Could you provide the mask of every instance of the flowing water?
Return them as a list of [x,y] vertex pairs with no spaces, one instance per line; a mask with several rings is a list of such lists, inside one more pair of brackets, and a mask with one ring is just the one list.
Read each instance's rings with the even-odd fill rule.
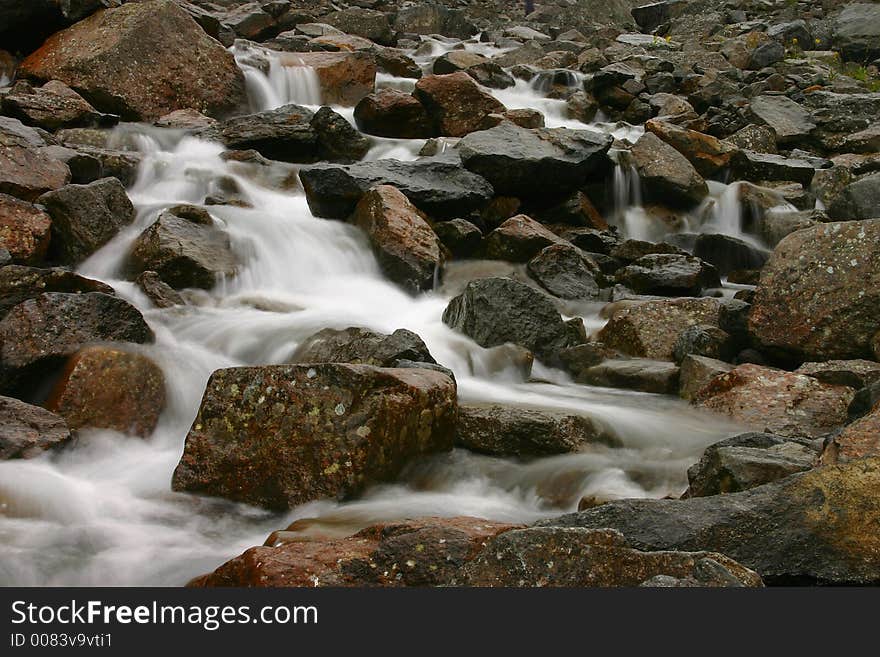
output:
[[[506,263],[455,263],[437,290],[414,298],[384,279],[363,235],[351,225],[312,217],[302,192],[277,185],[289,172],[221,160],[222,147],[174,132],[141,125],[122,125],[115,130],[119,140],[140,149],[144,160],[129,194],[138,211],[136,221],[79,268],[80,273],[107,282],[142,311],[156,334],[156,344],[136,347],[160,365],[166,377],[169,403],[155,432],[146,441],[107,431],[83,431],[72,449],[30,460],[0,462],[0,583],[24,585],[180,585],[267,538],[268,533],[301,519],[304,527],[346,533],[375,521],[429,515],[468,515],[523,522],[576,509],[580,498],[660,497],[680,494],[686,485],[685,471],[707,445],[742,429],[670,397],[577,385],[561,372],[538,364],[526,381],[505,348],[485,349],[441,323],[442,310],[470,277],[519,271]],[[619,438],[621,446],[527,461],[486,457],[459,450],[415,462],[395,483],[373,487],[353,502],[317,501],[279,515],[241,505],[170,491],[170,480],[210,372],[223,367],[284,362],[307,336],[325,327],[342,328],[355,325],[386,332],[405,327],[422,336],[436,360],[455,371],[461,400],[503,403],[589,415]],[[209,292],[189,293],[187,306],[158,310],[120,273],[131,243],[162,209],[181,203],[200,204],[225,181],[233,180],[252,207],[208,206],[216,222],[227,231],[242,262],[241,272]],[[236,51],[255,109],[267,109],[289,103],[320,104],[313,70],[271,58],[262,63]],[[532,86],[525,83],[496,95],[511,107],[537,107],[546,113],[549,125],[584,126],[565,118],[560,102],[542,98]],[[377,140],[368,158],[413,159],[423,141]],[[641,204],[632,195],[639,182],[621,168],[618,199],[622,215]],[[715,189],[717,229],[734,231],[723,188]],[[582,315],[591,329],[602,325],[595,304],[568,308],[568,316]],[[589,127],[625,138],[640,134],[633,126],[598,124]],[[638,219],[630,219],[627,230],[639,232]],[[385,77],[382,84],[407,84]]]

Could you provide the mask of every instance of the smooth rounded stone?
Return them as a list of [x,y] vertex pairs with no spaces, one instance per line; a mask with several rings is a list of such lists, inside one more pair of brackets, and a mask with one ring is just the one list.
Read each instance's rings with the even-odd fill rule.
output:
[[281,57],[281,62],[287,66],[307,66],[312,68],[317,76],[320,84],[322,102],[329,105],[340,105],[346,107],[353,107],[363,98],[374,91],[377,68],[376,59],[371,53],[357,52],[302,52]]
[[725,276],[733,271],[753,269],[761,269],[769,257],[769,252],[741,239],[718,233],[704,233],[697,236],[693,250],[693,255],[715,267],[720,275]]
[[651,132],[646,132],[639,139],[629,152],[631,161],[638,174],[644,194],[649,199],[655,199],[660,202],[685,206],[692,206],[697,204],[708,195],[708,185],[685,156]]
[[361,37],[385,46],[393,46],[396,39],[388,17],[384,12],[358,7],[351,7],[332,12],[323,16],[321,20],[345,33]]
[[564,243],[564,241],[541,224],[527,216],[520,214],[506,220],[486,237],[486,256],[491,259],[505,260],[512,262],[527,262],[538,254],[545,248],[551,245]]
[[390,369],[348,364],[317,364],[230,368],[214,372],[209,381],[198,414],[186,440],[183,454],[172,479],[173,490],[217,496],[282,511],[312,500],[355,495],[369,485],[393,479],[411,458],[452,448],[456,407],[456,383],[447,375],[427,369]]
[[668,296],[698,296],[704,289],[721,287],[721,282],[717,270],[711,265],[696,257],[676,254],[651,254],[643,256],[631,264],[617,272],[617,279],[635,292],[641,294]]
[[876,218],[880,219],[880,173],[876,173],[864,177],[849,184],[838,194],[834,197],[827,209],[828,215],[833,219],[843,221],[871,219]]
[[50,241],[51,219],[43,210],[32,204],[8,195],[0,193],[0,248],[5,249],[9,254],[11,262],[25,265],[38,263],[46,258]]
[[872,358],[871,341],[880,326],[880,219],[823,224],[791,234],[778,245],[764,268],[755,294],[749,321],[750,334],[763,347],[796,359],[813,360]]
[[47,155],[43,149],[47,144],[43,138],[35,129],[25,126],[19,120],[0,115],[0,192],[26,200],[32,201],[45,192],[59,188],[67,184],[71,178],[70,168],[64,163]]
[[9,310],[26,300],[34,298],[45,292],[81,293],[98,292],[112,296],[116,295],[113,288],[101,282],[80,276],[66,269],[58,268],[42,269],[13,264],[0,267],[0,320],[4,317]]
[[355,108],[354,119],[359,129],[368,134],[384,137],[406,139],[430,138],[437,135],[438,131],[421,102],[410,94],[395,89],[383,88],[361,99]]
[[614,312],[605,326],[598,334],[598,339],[609,348],[616,349],[627,355],[651,359],[672,361],[674,347],[680,333],[690,326],[701,324],[717,325],[721,303],[717,298],[683,298],[665,300],[647,301],[625,306]]
[[444,75],[430,75],[422,77],[416,84],[413,94],[422,104],[438,128],[440,136],[461,137],[480,129],[483,122],[489,114],[502,113],[507,109],[502,103],[481,89],[467,73],[459,71]]
[[489,540],[477,556],[463,567],[454,584],[459,585],[489,587],[634,587],[659,576],[696,581],[700,586],[759,587],[763,585],[759,575],[726,556],[710,552],[656,551],[641,551],[631,548],[623,534],[615,530],[550,527],[531,527],[507,531]]
[[129,3],[117,8],[99,12],[54,35],[20,64],[20,76],[46,81],[58,79],[74,89],[99,110],[122,116],[126,120],[152,120],[178,109],[193,108],[211,116],[232,112],[246,105],[244,78],[231,53],[204,32],[188,14],[171,0],[153,0],[142,3]]
[[[192,287],[211,289],[221,278],[234,276],[240,263],[231,248],[229,237],[223,230],[214,226],[209,215],[203,209],[197,216],[187,211],[187,206],[181,206],[161,213],[155,222],[141,233],[132,246],[129,256],[129,268],[134,273],[139,274],[145,271],[155,271],[165,283],[175,289]],[[195,221],[192,216],[207,217]]]
[[190,582],[187,586],[200,587],[293,587],[436,586],[448,584],[464,563],[474,558],[492,536],[522,526],[467,517],[435,518],[430,517],[372,525],[347,538],[305,538],[299,531],[304,522],[294,523],[285,531],[274,532],[263,546],[252,548],[209,573]]
[[684,356],[680,362],[679,388],[678,393],[680,397],[686,400],[692,400],[711,381],[717,376],[730,372],[734,366],[720,360],[692,354]]
[[833,37],[836,49],[840,50],[845,59],[861,62],[880,57],[880,7],[871,3],[863,2],[849,4],[843,8],[840,14],[836,17],[833,28]]
[[410,162],[384,160],[344,165],[321,164],[300,169],[300,178],[312,213],[319,217],[345,219],[349,217],[364,194],[376,185],[390,185],[396,187],[418,208],[433,218],[450,218],[464,216],[485,206],[493,195],[492,187],[485,179],[464,169],[458,164],[438,159],[424,158]]
[[667,394],[677,394],[679,387],[679,367],[672,362],[644,359],[631,359],[627,360],[608,360],[580,371],[576,378],[577,382],[597,386],[635,390],[648,393]]
[[795,372],[809,376],[828,384],[849,386],[857,390],[871,385],[880,381],[880,363],[872,360],[857,359],[853,360],[834,360],[822,362],[810,362],[802,364]]
[[802,144],[809,139],[811,132],[816,128],[816,124],[811,121],[811,112],[796,102],[786,96],[776,95],[762,95],[751,100],[748,110],[751,119],[757,123],[765,125],[773,131],[776,143],[783,146],[795,144]]
[[766,153],[762,153],[741,149],[735,153],[731,160],[731,174],[738,180],[746,180],[758,183],[766,181],[793,181],[802,184],[805,188],[810,185],[816,170],[811,163],[802,159],[785,157],[781,155]]
[[49,396],[46,405],[48,409],[63,417],[71,431],[86,428],[110,429],[144,438],[152,433],[165,406],[166,394],[164,376],[161,369],[150,359],[140,354],[109,347],[94,346],[82,349],[71,357]]
[[98,112],[78,94],[65,84],[57,80],[53,80],[36,89],[28,87],[26,91],[19,93],[20,86],[14,87],[12,92],[3,96],[0,105],[6,115],[19,119],[28,125],[39,127],[51,132],[62,128],[87,126],[103,122],[112,123],[109,117]]
[[847,409],[855,394],[853,388],[826,384],[807,376],[752,364],[743,364],[714,379],[694,397],[693,403],[700,407],[728,415],[738,422],[779,435],[791,437],[820,437],[848,423]]
[[589,510],[540,521],[541,525],[618,529],[634,548],[644,550],[710,550],[725,554],[759,573],[769,585],[840,584],[873,584],[880,580],[880,535],[876,530],[880,517],[880,502],[876,494],[880,481],[880,458],[874,457],[841,465],[818,468],[741,492],[680,500],[628,500],[612,501]]
[[101,293],[88,293],[76,294],[49,292],[27,300],[12,308],[0,323],[0,392],[22,391],[56,371],[66,359],[87,344],[98,342],[122,342],[145,343],[154,341],[153,333],[138,310],[124,300]]
[[400,190],[388,185],[379,185],[366,193],[357,204],[351,221],[365,231],[384,274],[407,290],[415,293],[433,288],[436,275],[444,260],[439,240],[427,221],[425,215],[414,206]]
[[705,450],[699,462],[688,469],[689,486],[686,497],[701,497],[741,491],[778,480],[793,474],[811,469],[817,460],[818,451],[809,441],[797,441],[767,433],[746,433],[712,444]]
[[569,346],[575,341],[570,330],[548,297],[528,285],[506,278],[486,278],[469,282],[463,293],[450,301],[443,315],[443,322],[470,337],[482,347],[493,347],[509,342],[525,347],[541,358],[553,358],[560,349]]
[[135,282],[140,289],[150,300],[157,308],[170,308],[176,306],[185,305],[185,302],[179,293],[161,279],[158,273],[151,271],[144,271],[135,278]]
[[425,344],[417,334],[405,329],[398,329],[389,335],[380,333],[362,327],[351,327],[341,330],[329,328],[319,331],[302,342],[290,358],[290,363],[346,363],[370,365],[378,367],[398,367],[398,362],[404,360],[419,363],[431,364],[436,363]]
[[495,456],[516,457],[534,457],[582,451],[597,442],[614,445],[619,442],[607,429],[590,417],[553,411],[492,404],[459,403],[454,445],[476,452]]
[[673,358],[675,362],[680,364],[687,355],[700,356],[725,361],[729,360],[736,354],[729,335],[716,325],[694,325],[686,328],[677,337],[673,350]]
[[41,407],[28,404],[15,398],[0,396],[0,461],[12,459],[37,457],[49,450],[63,446],[71,440],[71,434],[63,418]]
[[600,273],[597,265],[578,248],[568,244],[553,244],[542,249],[540,253],[528,262],[527,267],[530,276],[551,294],[563,299],[586,299],[595,298],[599,293],[599,287],[596,278]]
[[135,210],[121,182],[112,176],[84,185],[71,184],[39,196],[38,202],[46,207],[52,221],[52,233],[51,252],[57,261],[67,264],[77,264],[92,254],[113,238],[124,227],[135,219]]
[[469,67],[465,72],[469,75],[479,84],[485,87],[497,89],[505,89],[515,85],[515,79],[500,66],[496,62],[490,61],[486,61]]
[[497,194],[514,196],[518,198],[537,197],[544,199],[550,196],[567,194],[584,185],[591,174],[603,171],[609,164],[607,156],[612,140],[609,136],[589,131],[560,128],[525,129],[507,122],[493,128],[472,133],[459,142],[458,150],[463,165],[469,170],[479,174],[492,184]]
[[467,258],[472,256],[480,250],[483,240],[482,231],[474,224],[464,219],[457,218],[449,221],[438,222],[433,225],[434,230],[444,247],[455,257]]
[[820,460],[823,465],[848,462],[852,460],[875,456],[880,456],[880,403],[875,403],[874,407],[865,415],[846,427],[838,434],[832,436],[830,441],[826,441]]
[[655,119],[651,119],[645,123],[645,128],[671,146],[688,160],[701,176],[712,176],[728,167],[733,156],[737,149],[732,144],[703,133],[678,126],[668,122]]

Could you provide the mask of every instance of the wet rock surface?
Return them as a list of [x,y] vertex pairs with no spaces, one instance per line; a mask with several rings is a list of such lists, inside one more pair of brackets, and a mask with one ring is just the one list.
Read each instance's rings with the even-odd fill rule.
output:
[[38,456],[49,450],[62,446],[71,440],[70,432],[63,418],[38,406],[33,406],[14,398],[0,396],[0,461],[15,458],[30,458]]

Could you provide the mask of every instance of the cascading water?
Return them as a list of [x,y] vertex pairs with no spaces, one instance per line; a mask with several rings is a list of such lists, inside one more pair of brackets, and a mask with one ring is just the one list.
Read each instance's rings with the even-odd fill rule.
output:
[[[0,461],[0,582],[23,585],[180,585],[263,540],[272,531],[299,519],[344,533],[378,520],[431,515],[467,515],[521,522],[575,509],[580,498],[659,497],[683,491],[685,468],[696,460],[704,447],[739,429],[670,397],[577,385],[561,372],[536,364],[534,378],[526,380],[501,349],[484,349],[440,320],[448,300],[461,289],[465,277],[450,275],[436,291],[414,298],[384,279],[362,233],[348,224],[313,218],[301,192],[275,190],[253,166],[221,159],[222,148],[170,130],[128,125],[117,128],[115,137],[141,151],[142,163],[130,196],[138,211],[136,221],[78,268],[81,273],[105,281],[142,310],[156,334],[155,344],[138,348],[163,368],[170,402],[153,434],[146,441],[107,431],[83,431],[73,449],[25,461]],[[279,515],[228,502],[170,492],[170,480],[210,372],[223,367],[284,362],[303,339],[320,329],[355,325],[386,332],[405,327],[421,335],[436,360],[455,372],[460,399],[566,411],[590,416],[619,439],[620,445],[526,462],[481,456],[460,450],[416,462],[395,483],[372,487],[354,502],[317,501]],[[243,265],[239,274],[208,293],[190,293],[187,306],[157,309],[121,274],[130,244],[163,208],[182,203],[200,204],[223,179],[233,180],[251,207],[208,206],[216,222],[227,231]],[[255,106],[308,101],[285,80],[244,63]],[[411,153],[422,143],[385,140],[385,150],[372,154]],[[540,105],[533,91],[521,98],[524,107]]]
[[238,43],[231,49],[242,72],[243,71],[252,111],[264,111],[273,109],[289,104],[312,106],[322,105],[322,96],[320,82],[315,70],[294,53],[278,53]]

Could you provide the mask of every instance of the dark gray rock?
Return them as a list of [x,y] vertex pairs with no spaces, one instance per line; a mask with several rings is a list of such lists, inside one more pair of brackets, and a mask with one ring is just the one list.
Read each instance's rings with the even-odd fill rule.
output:
[[846,59],[862,62],[880,57],[880,5],[868,3],[852,3],[845,7],[835,20],[833,28],[834,43]]
[[482,232],[476,225],[464,219],[458,218],[448,221],[435,223],[433,229],[444,246],[456,257],[466,258],[475,254],[480,248],[482,244]]
[[595,298],[599,292],[599,286],[596,279],[600,269],[588,256],[575,246],[567,244],[555,244],[546,247],[528,263],[527,268],[532,278],[553,295],[563,299],[586,299]]
[[30,458],[38,456],[47,450],[59,447],[70,441],[71,434],[63,418],[40,407],[31,405],[14,398],[0,396],[0,461],[15,458]]
[[583,370],[576,376],[577,382],[598,386],[628,389],[651,393],[666,394],[677,394],[679,387],[679,367],[671,362],[642,359],[631,359],[627,360],[608,360]]
[[849,184],[834,198],[828,207],[828,214],[832,219],[844,221],[880,218],[880,173],[875,173],[864,177]]
[[736,352],[729,335],[718,326],[698,324],[687,328],[678,335],[673,350],[673,358],[676,363],[681,363],[688,355],[701,356],[724,361],[728,361],[732,359]]
[[767,126],[773,130],[777,143],[783,145],[803,143],[809,136],[812,130],[816,128],[816,124],[812,122],[810,112],[799,104],[786,96],[776,95],[763,95],[752,99],[749,108],[750,115],[757,122]]
[[805,187],[809,187],[816,170],[812,164],[804,160],[792,158],[787,158],[781,155],[762,153],[740,149],[731,160],[731,171],[736,178],[755,182],[772,181],[792,181],[801,183]]
[[695,257],[675,254],[653,254],[643,256],[617,273],[617,279],[635,292],[642,294],[669,296],[699,296],[704,289],[720,287],[721,283],[717,270],[711,265]]
[[685,156],[651,132],[646,132],[639,139],[630,151],[632,163],[638,173],[645,197],[664,203],[686,206],[694,206],[708,195],[708,185]]
[[185,304],[185,302],[179,293],[161,279],[161,278],[155,271],[143,271],[135,280],[135,282],[141,290],[152,302],[157,308],[167,308]]
[[36,297],[45,292],[81,293],[90,292],[98,292],[112,296],[115,295],[113,288],[101,282],[80,276],[68,270],[60,268],[43,269],[17,265],[10,265],[0,268],[0,319],[2,319],[10,309],[22,302]]
[[303,341],[292,355],[289,362],[296,363],[346,363],[372,365],[379,367],[399,367],[399,362],[403,360],[419,363],[436,363],[425,344],[417,334],[405,329],[398,329],[389,335],[358,327],[350,327],[340,330],[328,328],[320,331]]

